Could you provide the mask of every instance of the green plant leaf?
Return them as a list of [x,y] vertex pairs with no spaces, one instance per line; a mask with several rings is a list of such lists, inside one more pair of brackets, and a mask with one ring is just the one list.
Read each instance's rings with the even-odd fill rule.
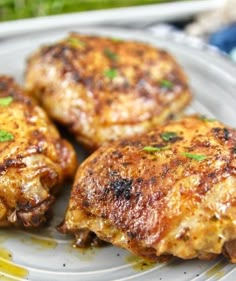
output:
[[73,37],[70,37],[66,40],[74,47],[85,47],[86,45],[86,43],[77,38]]
[[169,141],[177,137],[178,137],[177,133],[173,132],[165,132],[161,134],[161,138],[165,141]]
[[143,149],[144,151],[149,152],[157,152],[169,149],[171,147],[169,146],[156,147],[154,146],[145,146]]
[[203,121],[204,122],[213,122],[217,120],[214,118],[209,118],[203,115],[201,115],[200,117],[199,115],[199,119]]
[[9,141],[14,139],[14,136],[10,133],[4,130],[0,130],[0,142],[4,142]]
[[123,41],[122,39],[113,37],[113,38],[110,39],[114,42],[118,42],[116,43],[120,42],[124,42]]
[[11,96],[6,96],[8,97],[4,97],[0,98],[0,105],[3,106],[7,106],[13,101],[13,97]]
[[188,158],[193,159],[199,162],[200,162],[206,159],[208,157],[205,155],[200,154],[196,154],[185,152],[183,152],[182,155]]
[[170,81],[166,79],[164,79],[160,81],[160,84],[161,88],[170,89],[174,88],[173,87],[173,83]]
[[114,61],[116,61],[118,59],[118,55],[109,49],[107,48],[104,49],[104,54],[110,59]]
[[117,75],[118,74],[116,69],[108,69],[104,71],[104,76],[108,77],[106,78],[114,79]]

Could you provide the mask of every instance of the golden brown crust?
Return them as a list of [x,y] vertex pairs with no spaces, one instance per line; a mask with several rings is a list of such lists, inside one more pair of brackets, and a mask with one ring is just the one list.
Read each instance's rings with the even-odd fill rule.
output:
[[[236,130],[231,129],[218,122],[204,118],[193,116],[160,127],[144,135],[114,142],[101,147],[86,160],[78,169],[64,223],[61,227],[61,231],[76,233],[80,230],[92,230],[99,238],[125,248],[141,256],[151,259],[161,255],[172,255],[185,259],[195,258],[210,259],[221,253],[228,242],[236,239],[236,227],[235,223],[236,205]],[[235,258],[231,255],[231,261],[235,263]],[[229,246],[225,251],[230,255]]]
[[28,227],[35,227],[40,225],[46,221],[48,211],[54,200],[54,196],[66,178],[72,177],[76,168],[76,155],[71,145],[66,141],[62,139],[54,126],[50,121],[43,110],[29,97],[25,95],[23,91],[11,78],[4,76],[0,76],[0,118],[1,122],[0,131],[0,226],[12,224]]
[[96,148],[106,141],[141,133],[148,130],[180,113],[189,102],[191,98],[185,75],[174,59],[165,51],[140,42],[124,41],[119,41],[109,38],[81,35],[72,33],[68,38],[54,45],[43,47],[29,59],[26,74],[26,87],[30,93],[35,94],[50,115],[56,120],[67,126],[75,134],[76,138],[90,148]]

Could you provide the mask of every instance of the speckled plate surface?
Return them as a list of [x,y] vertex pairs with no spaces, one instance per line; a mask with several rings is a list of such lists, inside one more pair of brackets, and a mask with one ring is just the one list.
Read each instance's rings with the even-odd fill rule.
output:
[[[95,281],[116,281],[130,280],[139,281],[143,280],[152,281],[156,280],[169,281],[179,280],[183,281],[192,280],[196,281],[213,280],[236,281],[236,276],[235,266],[229,263],[222,257],[210,262],[204,262],[196,260],[188,261],[182,261],[174,258],[167,263],[147,264],[141,260],[131,255],[127,251],[111,246],[99,249],[91,249],[84,251],[72,248],[72,237],[61,235],[55,229],[56,225],[61,222],[68,199],[70,186],[68,186],[55,205],[54,211],[55,215],[50,227],[40,231],[30,232],[15,230],[0,230],[0,280],[5,281],[25,280],[38,281],[79,281]],[[116,29],[96,28],[79,29],[71,26],[71,28],[57,30],[53,32],[39,32],[7,39],[2,41],[0,45],[0,72],[14,76],[19,82],[23,82],[25,63],[27,56],[41,44],[54,41],[62,37],[70,30],[96,34],[106,35],[117,38],[142,40],[167,49],[173,54],[184,68],[189,77],[195,100],[186,112],[199,112],[219,119],[228,125],[235,126],[236,122],[236,67],[225,58],[216,54],[203,44],[192,47],[195,43],[184,36],[172,34],[160,37],[155,36],[149,32],[128,31]],[[80,150],[79,156],[81,160],[85,157],[86,153]]]

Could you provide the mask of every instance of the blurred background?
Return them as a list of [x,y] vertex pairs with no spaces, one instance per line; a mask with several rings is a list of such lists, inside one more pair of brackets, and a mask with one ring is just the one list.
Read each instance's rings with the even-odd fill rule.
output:
[[187,0],[183,1],[159,0],[0,0],[0,34],[1,32],[1,23],[9,21],[39,17],[72,13],[81,13],[87,16],[86,23],[93,19],[94,14],[84,13],[91,11],[104,11],[100,14],[106,22],[106,17],[110,19],[107,23],[116,25],[119,18],[119,25],[124,25],[131,28],[151,28],[155,33],[166,32],[181,32],[197,38],[217,48],[229,56],[232,60],[236,62],[236,0]]
[[0,0],[0,17],[1,21],[8,20],[12,20],[16,19],[33,17],[66,13],[86,11],[105,9],[123,7],[135,6],[140,5],[153,4],[167,2],[172,2],[165,0]]

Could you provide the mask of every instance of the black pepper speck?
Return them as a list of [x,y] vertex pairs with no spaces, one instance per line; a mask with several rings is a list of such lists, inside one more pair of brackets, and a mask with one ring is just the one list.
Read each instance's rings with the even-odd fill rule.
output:
[[125,199],[129,200],[131,196],[131,191],[133,179],[126,179],[122,178],[117,180],[116,180],[110,183],[110,185],[114,191],[116,197],[118,198],[122,196],[124,196]]

